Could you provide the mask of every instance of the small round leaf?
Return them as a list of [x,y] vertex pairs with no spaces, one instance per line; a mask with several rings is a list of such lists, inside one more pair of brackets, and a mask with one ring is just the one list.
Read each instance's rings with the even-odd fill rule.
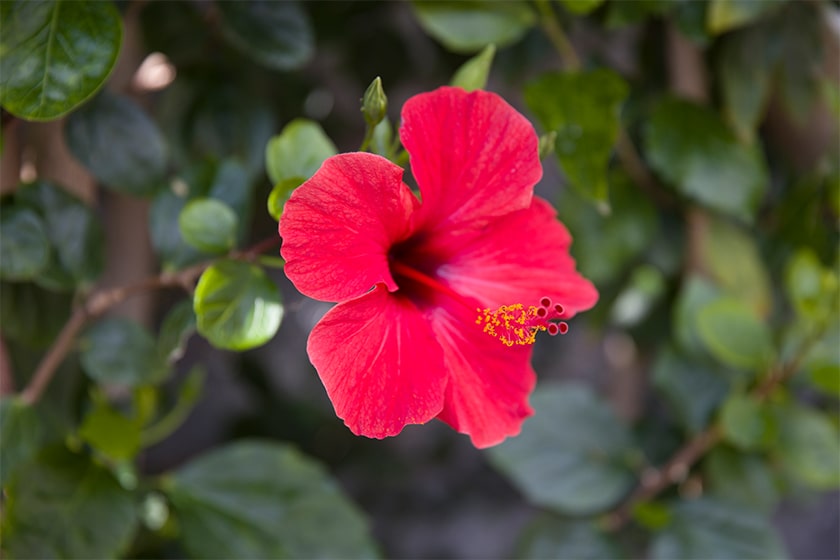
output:
[[50,254],[50,246],[42,220],[33,210],[17,207],[4,207],[0,213],[0,278],[8,280],[22,280],[33,278],[48,265]]
[[180,212],[178,220],[181,235],[187,243],[204,252],[214,254],[225,253],[235,246],[238,223],[238,219],[235,213],[226,203],[210,198],[203,198],[188,202]]

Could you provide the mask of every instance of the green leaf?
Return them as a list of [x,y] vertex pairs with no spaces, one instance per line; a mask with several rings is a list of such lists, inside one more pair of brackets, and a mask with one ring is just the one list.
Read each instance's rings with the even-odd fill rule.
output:
[[79,430],[79,436],[99,452],[114,461],[124,461],[133,459],[140,450],[140,424],[118,412],[105,403],[100,403],[87,413]]
[[765,261],[758,249],[755,238],[742,228],[724,219],[708,216],[701,246],[702,261],[707,266],[709,275],[724,292],[747,305],[760,317],[767,317],[771,310],[773,299],[769,274],[766,268]]
[[265,154],[267,172],[272,183],[276,184],[294,178],[301,178],[308,179],[319,169],[324,160],[337,153],[337,149],[318,123],[305,119],[295,119],[286,125],[279,135],[273,137],[267,144]]
[[653,532],[659,531],[670,523],[672,518],[670,508],[661,502],[647,501],[641,501],[634,504],[631,509],[632,519],[641,526]]
[[187,243],[204,252],[214,254],[224,253],[232,249],[236,243],[236,233],[238,222],[237,216],[229,206],[222,202],[209,198],[200,198],[188,202],[180,212],[178,222],[182,237]]
[[679,99],[665,99],[656,105],[644,131],[643,138],[648,161],[655,171],[672,184],[683,194],[705,205],[748,222],[752,220],[767,187],[768,180],[766,165],[757,147],[748,147],[740,144],[714,111]]
[[754,450],[771,445],[776,437],[776,426],[773,418],[766,406],[756,400],[745,395],[734,394],[729,396],[724,403],[720,413],[720,425],[723,437],[737,447],[747,450]]
[[608,406],[587,388],[574,385],[549,385],[537,388],[531,402],[536,414],[524,424],[521,434],[488,451],[491,462],[503,472],[507,474],[532,504],[549,508],[561,513],[583,515],[604,511],[619,500],[634,483],[634,476],[627,463],[634,449],[629,432]]
[[201,252],[183,240],[179,224],[179,215],[187,203],[187,194],[182,195],[170,189],[165,189],[152,199],[149,215],[149,232],[153,247],[164,264],[164,270],[178,269],[197,262],[203,258]]
[[714,34],[720,34],[750,23],[771,11],[779,8],[784,4],[783,0],[711,0],[708,12],[708,29]]
[[708,367],[691,360],[670,347],[666,347],[658,355],[653,367],[653,387],[665,397],[670,409],[683,426],[691,433],[698,433],[705,429],[714,411],[729,391],[729,384],[722,376],[718,375]]
[[10,558],[116,558],[125,550],[137,526],[134,500],[129,492],[123,489],[107,470],[95,464],[87,457],[71,453],[62,447],[44,449],[38,457],[16,476],[7,491],[7,500],[4,506],[4,548]]
[[366,522],[356,507],[343,496],[335,483],[320,466],[291,448],[280,444],[255,442],[237,442],[198,458],[177,472],[166,486],[180,525],[184,546],[191,556],[199,558],[216,557],[239,558],[368,558],[378,556],[375,547],[369,536]]
[[45,440],[46,430],[39,412],[33,405],[27,404],[16,398],[1,398],[0,403],[0,486],[4,487],[21,466],[26,464],[39,451]]
[[288,200],[294,190],[306,180],[301,177],[294,177],[280,180],[272,189],[267,200],[267,209],[270,215],[278,222],[280,218],[285,204]]
[[584,15],[593,11],[603,4],[604,0],[560,0],[560,3],[571,13],[579,15]]
[[535,13],[526,3],[515,1],[471,0],[444,1],[426,0],[412,0],[414,13],[423,29],[451,51],[466,53],[476,52],[491,44],[501,47],[517,42],[535,23]]
[[104,266],[104,237],[101,226],[96,215],[82,202],[62,189],[45,181],[24,185],[16,194],[16,201],[37,211],[41,217],[60,269],[67,272],[75,282],[84,286],[93,283],[101,273]]
[[220,2],[216,4],[222,16],[220,22],[223,36],[230,44],[263,66],[277,70],[291,70],[303,66],[311,57],[314,51],[314,37],[308,17],[297,2],[289,1],[279,2],[268,0],[253,0],[248,2]]
[[637,325],[648,316],[655,305],[663,296],[666,289],[666,284],[664,276],[660,270],[654,266],[647,264],[642,264],[635,268],[623,289],[617,296],[610,310],[610,320],[612,324],[625,328]]
[[30,209],[17,206],[3,206],[0,210],[0,278],[7,280],[23,280],[33,278],[47,266],[50,256],[50,245],[45,230],[45,226],[37,213]]
[[619,1],[614,1],[607,4],[608,9],[606,23],[608,28],[621,27],[638,23],[655,16],[660,16],[668,12],[673,7],[674,2],[670,0],[636,0],[631,2]]
[[149,333],[136,322],[123,318],[114,317],[101,320],[86,330],[79,343],[81,351],[80,359],[83,368],[91,378],[101,383],[115,384],[131,386],[147,383],[158,375],[158,371],[162,366],[155,351],[155,342]]
[[162,134],[154,123],[139,106],[126,97],[103,92],[69,117],[65,129],[65,136],[70,151],[104,185],[117,191],[138,196],[150,195],[160,186],[166,171],[167,159],[166,148]]
[[722,297],[706,305],[698,311],[696,320],[700,337],[710,353],[722,363],[732,367],[749,371],[762,370],[772,361],[774,349],[771,333],[766,324],[742,301],[727,297]]
[[111,2],[84,2],[68,1],[21,0],[0,3],[0,19],[3,23],[4,31],[0,44],[0,104],[11,113],[24,119],[41,121],[55,119],[72,110],[91,96],[104,84],[116,61],[122,39],[122,27],[119,14]]
[[792,477],[806,485],[817,490],[832,490],[840,486],[840,469],[838,469],[838,457],[840,457],[840,432],[828,415],[800,405],[789,404],[776,406],[773,412],[779,428],[779,436],[774,448],[783,469]]
[[161,326],[157,344],[158,354],[165,363],[172,364],[181,358],[188,339],[196,330],[196,320],[191,301],[185,300],[175,305],[167,314]]
[[825,307],[831,307],[829,302],[824,300],[825,295],[833,296],[833,293],[825,294],[825,292],[837,292],[836,278],[833,287],[831,280],[825,277],[833,275],[830,270],[824,270],[815,253],[810,249],[801,249],[787,263],[784,280],[787,294],[797,313],[809,318],[815,318],[826,312]]
[[9,283],[3,282],[0,286],[0,326],[4,337],[34,348],[47,348],[57,335],[70,315],[72,307],[72,295],[50,291],[32,283]]
[[694,274],[688,276],[684,281],[673,308],[674,335],[681,351],[690,357],[698,358],[709,355],[698,331],[697,315],[701,309],[721,296],[721,291],[711,282],[701,275]]
[[541,514],[523,530],[517,546],[516,558],[546,558],[586,560],[599,560],[621,557],[614,542],[606,535],[597,529],[592,521],[567,519],[548,514]]
[[706,560],[713,558],[786,558],[783,546],[769,520],[759,512],[710,498],[702,498],[696,500],[678,502],[672,509],[672,524],[654,536],[649,557],[653,560],[693,559]]
[[261,268],[240,261],[224,260],[214,264],[203,273],[196,287],[194,298],[194,310],[196,314],[198,332],[218,348],[241,351],[262,345],[275,335],[283,316],[283,308],[279,292],[276,286]]
[[467,91],[481,90],[485,88],[495,54],[496,50],[495,45],[491,44],[486,47],[478,54],[467,61],[456,71],[451,81],[452,86],[460,87]]
[[574,238],[571,251],[577,262],[579,270],[597,286],[601,287],[619,279],[628,267],[652,244],[659,228],[658,220],[654,207],[646,197],[639,196],[637,189],[626,176],[618,172],[614,172],[609,175],[611,205],[613,210],[609,215],[605,215],[592,206],[584,203],[577,191],[565,188],[561,194],[558,205],[558,214],[563,223],[568,227]]
[[725,446],[716,446],[704,461],[704,471],[711,495],[719,499],[736,503],[752,509],[758,509],[769,514],[773,511],[779,499],[779,493],[771,471],[766,460],[758,455],[742,453]]
[[555,152],[568,179],[578,190],[603,205],[608,203],[607,165],[619,130],[621,106],[628,92],[627,84],[614,72],[604,69],[583,72],[545,74],[525,88],[525,101],[547,131],[556,131]]
[[[164,415],[151,425],[145,427],[140,436],[141,444],[144,448],[164,440],[183,424],[202,395],[206,375],[202,367],[194,365],[179,388],[177,397],[174,406]],[[138,417],[138,423],[142,420]]]

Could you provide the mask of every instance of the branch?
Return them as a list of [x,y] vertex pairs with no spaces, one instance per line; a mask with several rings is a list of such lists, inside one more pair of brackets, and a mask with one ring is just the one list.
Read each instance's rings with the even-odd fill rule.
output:
[[543,30],[556,49],[561,59],[566,67],[572,70],[579,70],[581,66],[580,58],[557,20],[556,16],[547,0],[536,0],[535,4],[539,13],[539,19]]
[[[33,404],[38,401],[48,386],[61,363],[70,351],[77,336],[88,321],[95,318],[135,294],[157,289],[179,287],[191,291],[197,277],[219,259],[213,259],[173,273],[166,273],[146,278],[136,283],[94,293],[79,307],[75,310],[38,366],[31,380],[20,395],[20,399],[27,404]],[[226,258],[251,261],[280,242],[279,237],[273,236],[245,250],[231,252]]]

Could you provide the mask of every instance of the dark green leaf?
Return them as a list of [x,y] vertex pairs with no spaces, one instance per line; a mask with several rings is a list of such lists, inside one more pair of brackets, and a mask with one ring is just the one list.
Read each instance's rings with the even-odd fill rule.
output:
[[269,0],[252,0],[248,2],[220,2],[216,4],[221,14],[221,26],[222,34],[229,43],[258,63],[275,70],[292,70],[305,64],[313,54],[314,48],[313,34],[308,18],[297,2],[291,1],[278,2]]
[[587,14],[593,11],[603,4],[604,0],[560,0],[560,2],[570,13],[581,15]]
[[87,413],[79,429],[79,436],[99,452],[114,461],[132,460],[140,449],[140,424],[134,420],[128,418],[104,403],[100,403]]
[[196,318],[190,301],[184,300],[174,306],[167,314],[161,326],[157,342],[158,353],[164,362],[171,364],[180,359],[189,338],[196,330]]
[[266,167],[270,180],[275,184],[294,178],[309,178],[319,169],[324,160],[337,153],[336,147],[318,123],[305,119],[295,119],[286,125],[279,135],[272,137],[265,149]]
[[699,310],[696,318],[699,335],[709,352],[722,363],[732,367],[749,371],[760,370],[767,366],[773,358],[774,352],[772,337],[768,327],[746,304],[739,300],[723,297],[708,304]]
[[452,86],[460,87],[467,91],[481,90],[485,88],[495,54],[496,50],[495,45],[491,44],[486,47],[478,54],[467,61],[456,72],[451,81]]
[[108,471],[94,463],[87,457],[71,453],[62,447],[45,449],[38,457],[16,476],[9,488],[4,508],[4,548],[10,558],[116,558],[127,546],[137,525],[134,501],[130,493],[122,488]]
[[644,142],[649,162],[656,171],[682,193],[710,207],[732,215],[744,221],[751,221],[767,187],[767,172],[766,165],[757,147],[747,147],[739,143],[714,111],[679,99],[665,99],[656,106],[644,132]]
[[517,547],[516,558],[541,559],[603,560],[609,558],[620,558],[617,548],[607,535],[598,530],[592,520],[570,520],[547,514],[543,514],[524,529]]
[[220,254],[230,250],[236,245],[236,232],[238,225],[237,215],[227,204],[211,198],[199,198],[188,202],[180,212],[178,222],[182,237],[187,243],[204,252]]
[[755,399],[744,395],[732,394],[724,403],[720,413],[720,425],[723,437],[734,445],[742,449],[750,450],[768,446],[772,443],[776,435],[776,427],[774,419],[766,407]]
[[94,176],[106,186],[118,191],[139,196],[149,195],[160,186],[166,170],[167,156],[163,137],[157,126],[140,107],[127,98],[104,92],[68,118],[65,131],[68,146],[75,157],[92,172]]
[[0,19],[3,23],[4,32],[0,41],[0,102],[6,110],[22,118],[30,120],[52,120],[68,112],[93,95],[104,83],[116,61],[122,39],[122,27],[119,14],[111,2],[81,2],[61,0],[20,0],[0,3]]
[[178,218],[187,201],[187,193],[181,194],[175,192],[171,189],[164,189],[153,199],[149,214],[149,231],[153,247],[163,262],[164,270],[180,269],[190,264],[196,263],[202,259],[202,254],[196,249],[184,241],[181,235]]
[[757,19],[772,10],[778,9],[785,2],[782,0],[711,0],[708,15],[708,28],[714,34],[720,34],[745,25]]
[[691,433],[698,433],[706,428],[714,411],[729,391],[729,382],[708,367],[691,360],[670,348],[666,347],[658,356],[653,368],[653,385],[665,398],[674,414],[683,426]]
[[21,343],[29,347],[40,348],[47,347],[57,335],[70,315],[72,298],[70,294],[49,291],[31,283],[9,283],[3,282],[0,286],[0,325],[4,337]]
[[194,310],[196,314],[198,332],[219,348],[240,351],[262,345],[273,337],[279,327],[283,314],[283,308],[277,287],[265,274],[261,268],[244,262],[226,260],[215,263],[203,273],[196,287],[194,298]]
[[16,398],[2,398],[0,402],[0,486],[5,487],[20,466],[32,459],[44,443],[46,432],[40,413],[33,405],[29,405]]
[[636,0],[631,2],[621,1],[613,1],[608,3],[608,9],[606,21],[608,27],[621,27],[633,24],[638,23],[652,16],[658,16],[664,14],[673,6],[674,2],[670,0]]
[[528,4],[516,1],[466,0],[456,1],[414,0],[412,4],[415,14],[424,30],[444,45],[448,50],[467,53],[476,52],[490,44],[502,47],[518,41],[535,23],[535,14]]
[[194,557],[261,558],[368,558],[378,556],[369,537],[365,520],[360,513],[343,495],[321,467],[291,448],[278,444],[240,441],[200,457],[177,472],[168,485],[168,493],[177,514],[185,548]]
[[722,500],[738,503],[752,509],[757,509],[769,513],[775,508],[779,498],[775,481],[766,460],[757,455],[742,453],[724,446],[716,446],[704,461],[704,470],[711,495]]
[[564,513],[582,515],[603,511],[619,500],[633,484],[634,476],[627,463],[634,449],[628,430],[613,413],[611,409],[587,388],[575,385],[549,385],[537,388],[531,402],[536,414],[524,424],[521,434],[489,450],[490,459],[499,469],[507,474],[531,503]]
[[821,76],[825,75],[823,64],[824,57],[823,48],[824,18],[818,5],[802,2],[791,2],[778,12],[764,33],[767,40],[765,48],[778,55],[778,83],[784,105],[792,116],[803,126],[818,100]]
[[779,428],[779,435],[774,450],[777,454],[783,468],[791,477],[817,490],[832,490],[840,486],[840,469],[838,469],[838,457],[840,457],[840,432],[828,415],[806,407],[794,404],[778,405],[773,411]]
[[627,84],[614,72],[604,69],[584,72],[545,74],[525,88],[525,100],[545,129],[556,131],[555,152],[568,179],[579,191],[602,204],[607,204],[608,198],[607,166],[619,129],[620,108],[628,92]]
[[654,536],[649,557],[653,560],[672,560],[676,559],[693,560],[724,559],[771,558],[775,559],[787,557],[783,547],[771,523],[760,512],[710,498],[679,502],[673,508],[672,524]]
[[720,81],[726,117],[741,139],[751,140],[766,108],[771,90],[772,67],[769,54],[765,48],[765,40],[761,29],[750,28],[724,37],[717,53],[716,66]]
[[150,334],[136,322],[123,318],[108,318],[99,321],[86,330],[80,341],[81,354],[80,358],[83,368],[90,377],[101,383],[109,383],[132,386],[149,382],[158,375],[158,371],[162,366],[155,351],[155,343]]
[[604,215],[591,205],[586,205],[575,190],[565,189],[561,195],[558,206],[558,215],[573,235],[574,241],[570,250],[577,261],[579,270],[597,286],[603,286],[618,279],[625,270],[653,241],[658,229],[658,222],[654,207],[645,197],[639,196],[636,188],[623,173],[613,172],[608,179],[611,187],[610,202],[614,212]]
[[39,181],[22,187],[15,195],[17,201],[36,210],[42,218],[58,264],[77,282],[84,286],[96,280],[101,273],[104,266],[104,238],[101,226],[95,214],[83,203],[65,191],[45,181]]
[[690,357],[697,358],[707,355],[706,348],[698,332],[697,315],[701,309],[721,296],[720,290],[712,283],[700,275],[690,275],[684,281],[673,309],[674,334],[681,351]]
[[202,367],[194,366],[189,372],[186,378],[179,388],[177,397],[173,408],[152,424],[143,429],[140,438],[143,447],[147,447],[165,439],[183,424],[201,396],[205,381],[206,375]]
[[301,177],[292,177],[292,178],[280,180],[272,189],[267,200],[267,208],[269,213],[275,220],[279,221],[281,215],[285,204],[288,200],[294,190],[306,180]]
[[32,278],[38,274],[47,266],[50,256],[50,247],[43,223],[37,213],[30,209],[17,206],[3,206],[0,210],[0,278],[7,280],[22,280]]

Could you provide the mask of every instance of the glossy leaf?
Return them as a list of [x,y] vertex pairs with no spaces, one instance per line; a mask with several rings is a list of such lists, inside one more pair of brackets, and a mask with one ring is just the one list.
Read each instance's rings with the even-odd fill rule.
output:
[[751,221],[766,190],[768,181],[766,165],[758,149],[740,144],[713,110],[685,101],[674,99],[666,99],[656,105],[644,131],[644,143],[649,162],[656,172],[683,194],[703,204],[747,222]]
[[222,34],[229,43],[261,65],[277,70],[292,70],[305,64],[313,54],[314,48],[313,32],[307,15],[298,3],[293,1],[278,2],[269,0],[252,0],[248,2],[220,2],[216,4],[221,14],[221,26]]
[[711,0],[708,15],[708,28],[714,34],[720,34],[750,23],[774,9],[778,9],[784,2],[784,0]]
[[235,247],[238,222],[237,214],[227,204],[211,198],[199,198],[188,202],[181,211],[178,218],[178,222],[182,238],[189,244],[203,252],[214,254],[224,253]]
[[99,403],[87,413],[79,429],[79,436],[99,452],[114,461],[124,461],[133,459],[140,449],[140,424],[115,410],[105,403]]
[[283,181],[298,178],[308,179],[319,169],[324,160],[337,153],[336,147],[318,123],[305,119],[295,119],[286,125],[279,135],[272,137],[265,149],[266,169],[271,181],[275,185]]
[[23,280],[32,278],[41,272],[48,264],[50,257],[50,245],[45,230],[45,226],[37,213],[30,209],[17,206],[3,206],[0,210],[0,278],[7,280]]
[[448,0],[444,1],[426,0],[413,0],[412,5],[416,16],[423,29],[447,48],[452,51],[465,53],[476,52],[490,44],[502,47],[518,41],[535,23],[535,15],[531,7],[521,2],[506,0],[499,1],[489,0]]
[[752,140],[756,129],[767,106],[771,90],[772,66],[762,28],[751,28],[723,37],[716,59],[716,68],[720,81],[726,118],[743,140]]
[[94,94],[104,83],[116,61],[122,38],[121,18],[112,2],[79,2],[63,0],[20,0],[0,3],[0,19],[3,23],[4,31],[0,44],[0,104],[11,113],[24,119],[40,121],[55,119],[72,110]]
[[179,269],[202,260],[202,253],[184,241],[179,226],[179,215],[187,203],[186,195],[177,194],[171,189],[165,189],[156,195],[151,204],[149,215],[149,231],[153,247],[163,263],[164,270]]
[[553,558],[560,559],[572,558],[582,560],[598,560],[621,557],[614,542],[605,534],[597,529],[592,520],[574,520],[546,514],[542,514],[524,529],[517,547],[516,558],[543,559]]
[[653,367],[653,386],[665,399],[671,411],[685,428],[692,433],[698,433],[707,427],[713,413],[727,394],[729,387],[727,380],[704,364],[692,360],[670,348],[666,348],[659,353]]
[[81,351],[80,357],[82,366],[87,374],[97,382],[131,386],[138,385],[148,382],[157,377],[158,371],[162,366],[155,351],[155,344],[150,334],[136,322],[123,318],[114,317],[101,320],[86,330],[79,343]]
[[603,205],[608,203],[607,165],[618,135],[620,110],[628,91],[627,84],[614,72],[604,69],[584,72],[548,73],[526,87],[525,94],[526,102],[546,130],[556,131],[555,152],[567,178],[578,190]]
[[47,448],[15,478],[7,490],[7,499],[4,506],[4,548],[10,558],[114,558],[124,551],[136,528],[137,522],[134,501],[131,494],[120,486],[110,472],[93,462],[87,457],[69,452],[62,447]]
[[272,189],[267,200],[267,209],[269,214],[278,222],[280,218],[285,204],[288,200],[294,190],[306,180],[301,177],[292,177],[292,178],[280,180]]
[[41,412],[33,405],[27,404],[16,398],[0,398],[0,486],[4,487],[21,466],[25,464],[34,457],[44,443],[46,432]]
[[716,498],[741,504],[747,508],[756,509],[769,513],[773,510],[779,500],[779,492],[768,463],[764,458],[758,455],[742,453],[725,446],[716,446],[704,461],[704,470],[710,493]]
[[634,451],[629,432],[608,406],[587,388],[575,385],[546,385],[536,389],[531,401],[535,414],[525,422],[521,434],[488,451],[491,461],[515,483],[530,503],[567,514],[582,515],[603,511],[618,501],[630,488],[634,482],[634,476],[627,463],[629,455]]
[[184,300],[174,306],[167,314],[160,329],[157,346],[159,355],[164,362],[171,364],[180,359],[183,354],[188,339],[196,331],[196,318],[190,301]]
[[723,404],[720,414],[720,425],[723,437],[737,447],[748,450],[761,448],[770,445],[776,437],[776,425],[773,418],[765,406],[755,399],[745,395],[733,394]]
[[704,560],[711,558],[786,558],[783,546],[768,518],[754,510],[710,498],[678,502],[672,509],[672,523],[661,532],[654,536],[649,557],[653,560],[693,559]]
[[214,264],[203,273],[196,287],[194,298],[194,309],[197,319],[197,331],[216,347],[239,351],[262,345],[275,335],[283,316],[283,308],[277,287],[259,267],[243,262],[224,260]]
[[144,196],[153,193],[162,183],[167,163],[167,153],[162,134],[154,123],[139,106],[127,98],[104,92],[69,117],[65,129],[67,144],[74,156],[104,185],[114,190],[138,196]]
[[198,458],[179,470],[167,484],[167,491],[177,515],[185,548],[192,557],[263,558],[368,558],[377,556],[363,516],[341,493],[335,483],[320,466],[291,448],[280,444],[245,441],[228,445]]
[[840,431],[827,415],[806,407],[794,404],[779,405],[773,410],[779,429],[778,440],[774,448],[784,470],[795,479],[812,488],[820,490],[833,490],[840,486],[840,471],[837,464],[837,459],[840,455]]
[[709,352],[722,363],[733,367],[749,371],[761,370],[769,364],[773,357],[774,349],[771,334],[767,326],[749,307],[739,300],[728,298],[720,298],[700,309],[697,316],[698,333]]
[[486,47],[478,54],[467,61],[456,71],[451,81],[452,86],[460,87],[467,91],[481,90],[486,87],[487,81],[492,65],[496,50],[495,45],[491,44]]

